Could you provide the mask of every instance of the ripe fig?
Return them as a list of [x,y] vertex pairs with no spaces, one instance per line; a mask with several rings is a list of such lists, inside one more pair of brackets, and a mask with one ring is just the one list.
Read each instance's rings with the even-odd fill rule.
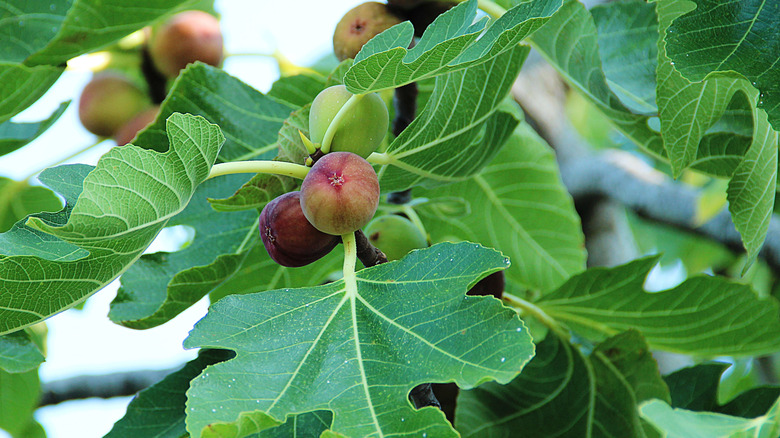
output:
[[79,103],[79,117],[83,126],[92,133],[103,137],[111,137],[125,124],[142,111],[152,104],[147,95],[127,77],[114,73],[101,73],[94,76],[92,80],[83,88]]
[[154,106],[146,110],[145,110],[138,114],[119,129],[114,136],[114,138],[118,146],[122,146],[132,142],[138,133],[154,121],[159,112],[159,106]]
[[350,58],[354,58],[364,45],[372,38],[383,31],[403,21],[390,10],[386,4],[375,2],[367,2],[359,5],[346,13],[336,27],[333,38],[334,53],[340,61]]
[[149,53],[155,67],[164,75],[169,78],[175,78],[181,69],[185,68],[189,63],[200,61],[213,66],[217,66],[221,63],[223,56],[223,38],[219,22],[213,15],[200,11],[185,11],[175,15],[153,32],[149,47]]
[[377,247],[387,256],[388,260],[396,260],[400,259],[413,249],[427,247],[427,239],[419,229],[409,220],[399,215],[385,215],[373,219],[366,227],[364,231],[371,244]]
[[325,155],[312,166],[301,187],[301,205],[304,215],[315,228],[328,234],[339,235],[353,232],[361,228],[369,222],[377,209],[380,189],[376,173],[369,163],[358,155],[348,152],[333,152]]
[[[331,142],[330,150],[350,152],[366,158],[378,148],[387,132],[389,121],[388,109],[377,93],[371,93],[362,97],[354,106],[350,107],[349,112],[339,123]],[[329,126],[338,112],[352,95],[343,85],[336,85],[325,89],[317,95],[312,104],[310,111],[309,125],[311,140],[315,143],[321,143]]]
[[259,223],[260,234],[265,247],[271,258],[282,266],[293,267],[298,267],[306,265],[315,261],[329,253],[339,241],[338,237],[324,233],[314,228],[305,218],[301,209],[300,196],[302,192],[294,191],[277,197],[266,205],[260,214]]

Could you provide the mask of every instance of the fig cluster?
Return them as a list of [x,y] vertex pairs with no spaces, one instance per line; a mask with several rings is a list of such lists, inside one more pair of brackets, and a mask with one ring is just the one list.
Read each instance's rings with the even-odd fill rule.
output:
[[[117,58],[112,57],[108,67],[110,71],[97,72],[82,91],[79,103],[79,117],[83,126],[89,131],[101,137],[113,138],[120,146],[131,142],[139,132],[155,120],[159,112],[159,105],[165,97],[167,84],[188,64],[198,60],[218,67],[223,57],[223,40],[218,20],[213,16],[201,11],[185,11],[175,15],[154,29],[147,29],[147,38],[141,50],[130,50]],[[128,56],[136,56],[135,62],[128,61]]]

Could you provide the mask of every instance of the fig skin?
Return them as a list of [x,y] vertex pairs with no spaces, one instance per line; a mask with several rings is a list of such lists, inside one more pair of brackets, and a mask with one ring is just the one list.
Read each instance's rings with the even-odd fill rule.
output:
[[169,78],[175,78],[187,65],[196,61],[200,61],[213,66],[219,66],[223,58],[223,38],[219,22],[215,17],[205,12],[193,10],[179,13],[170,18],[167,22],[153,32],[149,47],[149,54],[156,69],[165,76]]
[[271,258],[279,264],[288,267],[298,267],[307,265],[319,259],[327,254],[337,245],[340,240],[337,236],[326,234],[314,228],[304,217],[300,204],[301,191],[293,191],[282,195],[269,202],[262,210],[259,220],[259,228],[261,237],[265,247]]
[[313,165],[301,186],[301,205],[304,215],[315,228],[327,234],[340,235],[351,233],[365,226],[372,218],[378,206],[380,189],[376,173],[369,163],[358,155],[348,152],[333,152],[325,155]]
[[364,231],[370,243],[378,248],[387,256],[388,260],[397,260],[402,258],[413,249],[423,248],[428,246],[426,238],[420,230],[409,220],[399,215],[386,215],[375,218],[366,226]]
[[120,128],[142,111],[151,106],[151,102],[147,95],[127,77],[116,73],[103,72],[95,75],[82,91],[79,103],[79,117],[83,126],[92,133],[102,137],[113,137]]
[[367,2],[359,5],[347,12],[336,26],[333,39],[334,52],[339,61],[355,57],[365,43],[378,34],[391,27],[404,21],[397,16],[384,3],[372,2]]
[[[379,147],[387,132],[389,124],[389,116],[387,108],[379,95],[375,93],[370,93],[361,98],[340,121],[331,142],[330,151],[338,151],[351,152],[366,158]],[[314,100],[310,109],[309,120],[310,139],[315,143],[321,144],[328,128],[338,112],[353,94],[348,91],[344,85],[335,85],[327,88],[318,94]]]
[[138,114],[119,129],[114,136],[114,139],[119,147],[131,143],[135,138],[137,134],[153,122],[159,113],[159,106],[154,106],[146,110],[145,110]]

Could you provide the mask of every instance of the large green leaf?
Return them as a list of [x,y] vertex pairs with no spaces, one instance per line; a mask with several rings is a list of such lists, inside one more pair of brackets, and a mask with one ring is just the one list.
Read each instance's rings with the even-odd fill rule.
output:
[[392,88],[438,75],[454,72],[485,62],[489,62],[506,51],[514,50],[517,44],[545,23],[560,6],[560,0],[534,0],[520,4],[507,12],[485,29],[487,22],[484,18],[474,23],[477,6],[477,0],[469,0],[439,16],[426,30],[422,37],[412,49],[408,49],[413,37],[413,26],[407,21],[385,31],[365,44],[356,57],[355,62],[344,76],[344,84],[352,93],[364,93]]
[[40,349],[30,337],[26,331],[19,331],[17,332],[0,336],[0,372],[17,373],[29,371],[35,369],[44,361],[44,357]]
[[57,121],[68,106],[70,101],[63,103],[46,119],[39,122],[21,123],[16,123],[8,121],[0,123],[0,156],[14,151],[27,144],[35,139]]
[[[20,220],[31,214],[45,211],[50,212],[56,212],[61,210],[63,206],[59,198],[52,191],[40,186],[32,186],[26,181],[15,181],[4,177],[0,177],[0,233],[4,233],[9,230]],[[0,235],[0,242],[2,238]]]
[[625,106],[635,113],[652,115],[657,112],[655,93],[655,74],[657,59],[658,26],[656,12],[656,5],[639,0],[621,1],[596,6],[590,10],[597,28],[598,38],[598,48],[607,82],[611,89]]
[[565,80],[592,102],[607,116],[612,120],[620,131],[635,143],[660,156],[665,155],[660,135],[652,130],[648,124],[649,116],[634,114],[622,103],[620,99],[610,88],[603,70],[599,52],[597,28],[589,11],[580,3],[575,0],[566,0],[560,10],[541,28],[529,38],[533,45],[561,74]]
[[32,54],[44,48],[54,37],[62,25],[66,15],[74,0],[28,0],[23,2],[9,2],[5,1],[0,4],[2,11],[0,26],[0,39],[4,42],[0,47],[0,60],[8,62],[22,63]]
[[278,132],[286,118],[295,107],[279,102],[264,95],[248,85],[221,70],[198,62],[190,65],[180,73],[167,97],[161,106],[160,113],[155,121],[139,134],[134,144],[141,147],[161,151],[167,150],[169,145],[165,130],[165,119],[174,112],[187,113],[202,116],[211,122],[219,125],[226,139],[219,156],[220,161],[227,161],[253,159],[270,159],[276,156],[277,150],[276,141]]
[[168,119],[167,129],[171,145],[170,150],[163,154],[130,146],[114,148],[101,158],[97,166],[83,181],[83,189],[65,224],[48,222],[44,216],[28,219],[29,225],[90,253],[88,257],[73,261],[55,261],[27,255],[9,256],[0,260],[0,333],[7,333],[37,322],[79,303],[114,279],[138,259],[144,250],[169,220],[185,208],[196,188],[206,178],[224,139],[218,128],[197,116],[175,114]]
[[641,415],[658,429],[663,431],[665,437],[672,438],[722,438],[739,437],[776,438],[780,433],[780,398],[766,413],[765,416],[754,419],[749,419],[708,412],[696,412],[679,409],[674,409],[663,401],[657,400],[648,401],[640,407]]
[[319,92],[323,90],[326,86],[326,78],[315,74],[298,74],[298,75],[282,77],[273,83],[272,87],[267,94],[267,96],[282,102],[292,107],[301,107],[312,102]]
[[192,305],[231,276],[240,265],[248,250],[258,242],[257,221],[257,212],[252,210],[234,213],[222,213],[212,209],[206,198],[226,196],[247,179],[247,175],[229,175],[204,182],[198,188],[186,208],[168,221],[168,226],[186,225],[192,227],[196,237],[184,248],[174,252],[160,252],[142,255],[121,277],[121,284],[108,316],[115,322],[131,328],[146,329],[165,323]]
[[518,316],[491,297],[465,297],[465,291],[482,277],[506,267],[509,261],[497,252],[466,242],[458,244],[442,244],[413,252],[402,260],[360,270],[356,277],[312,288],[276,290],[249,295],[231,295],[217,302],[206,317],[197,324],[185,342],[185,347],[212,347],[236,350],[237,358],[205,369],[188,390],[187,429],[193,436],[244,436],[281,423],[288,415],[327,409],[334,413],[332,431],[353,437],[399,435],[456,436],[440,410],[431,407],[414,410],[406,396],[413,387],[423,382],[454,382],[465,389],[493,379],[505,383],[515,377],[534,353],[530,337]]
[[776,130],[780,130],[780,70],[776,67],[780,59],[780,41],[777,37],[777,30],[780,26],[780,3],[776,0],[750,0],[736,1],[694,0],[696,8],[679,18],[670,26],[666,37],[668,53],[678,71],[691,81],[703,81],[710,73],[734,71],[746,77],[761,93],[757,107],[766,111],[769,120]]
[[772,298],[759,299],[749,286],[730,282],[720,277],[698,276],[690,278],[675,288],[661,292],[649,293],[642,288],[645,278],[657,260],[656,256],[638,260],[613,268],[593,268],[570,279],[557,290],[540,298],[536,305],[551,317],[593,340],[632,328],[639,330],[652,348],[706,357],[723,355],[740,356],[755,355],[774,352],[780,350],[780,321],[777,302]]
[[30,436],[26,432],[35,428],[35,422],[33,418],[33,412],[38,406],[40,395],[40,386],[37,368],[23,373],[9,373],[0,369],[0,430],[4,430],[10,433],[12,437],[25,437]]
[[403,190],[422,183],[433,184],[463,180],[476,173],[491,160],[515,127],[521,117],[512,106],[502,104],[528,52],[528,47],[516,46],[513,50],[509,50],[485,63],[436,78],[436,86],[424,110],[390,145],[385,152],[385,159],[377,172],[382,190],[386,192]]
[[510,257],[514,264],[505,271],[508,281],[527,287],[545,291],[552,290],[572,275],[584,269],[586,257],[580,223],[571,198],[560,180],[554,154],[527,124],[521,124],[492,162],[479,174],[466,181],[430,190],[415,189],[413,194],[433,200],[461,198],[469,204],[468,214],[457,214],[448,208],[424,208],[419,210],[424,223],[434,242],[454,238],[480,242],[499,249]]
[[64,67],[43,66],[29,67],[24,65],[5,62],[0,62],[0,123],[4,123],[39,99],[56,81],[64,70]]

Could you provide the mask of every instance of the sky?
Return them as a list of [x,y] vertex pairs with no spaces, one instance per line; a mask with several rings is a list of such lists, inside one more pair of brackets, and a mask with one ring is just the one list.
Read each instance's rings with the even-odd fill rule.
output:
[[[208,304],[205,299],[163,326],[143,331],[131,330],[111,323],[106,316],[118,286],[118,279],[88,299],[83,310],[68,310],[47,320],[49,331],[47,360],[40,368],[42,382],[85,374],[99,374],[142,369],[165,369],[177,366],[195,357],[196,352],[183,350],[182,342],[196,321],[205,314]],[[353,0],[306,1],[300,0],[273,1],[269,0],[219,0],[214,4],[220,15],[227,53],[250,53],[267,54],[277,49],[299,66],[310,64],[332,51],[332,31],[345,12],[361,2]],[[91,76],[90,71],[66,71],[44,97],[13,120],[18,122],[38,121],[47,117],[63,101],[72,99],[72,104],[55,125],[30,145],[0,158],[0,176],[21,179],[43,167],[53,163],[94,142],[96,138],[81,127],[77,113],[78,95]],[[50,438],[102,437],[124,413],[130,397],[107,400],[95,399],[68,402],[37,410],[36,417],[44,426]],[[280,75],[273,59],[260,56],[233,56],[226,59],[223,69],[264,93]],[[147,252],[176,249],[186,238],[186,233],[179,229],[165,229]],[[95,164],[99,157],[116,145],[109,140],[68,162]],[[0,430],[0,438],[9,436]]]

